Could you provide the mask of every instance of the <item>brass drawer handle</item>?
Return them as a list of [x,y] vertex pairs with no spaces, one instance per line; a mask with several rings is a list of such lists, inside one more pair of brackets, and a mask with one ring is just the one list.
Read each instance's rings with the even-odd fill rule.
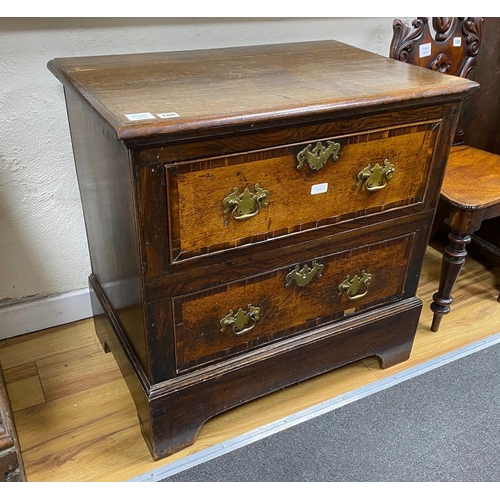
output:
[[220,332],[224,332],[227,327],[231,326],[235,335],[242,335],[252,330],[259,320],[260,307],[256,307],[249,304],[248,307],[248,313],[240,308],[235,315],[232,308],[225,317],[220,320],[221,327]]
[[371,282],[372,275],[362,270],[361,275],[361,279],[357,274],[352,278],[348,275],[344,281],[338,286],[338,295],[341,296],[345,291],[348,299],[357,299],[365,296],[368,292]]
[[341,145],[331,141],[327,141],[328,146],[324,147],[319,141],[313,149],[312,143],[297,154],[297,158],[298,162],[297,169],[300,170],[305,162],[307,162],[311,170],[318,171],[324,167],[331,155],[333,160],[334,161],[338,161],[339,157],[338,153],[339,153]]
[[255,183],[255,193],[251,193],[247,186],[241,195],[238,194],[238,187],[234,187],[232,192],[222,200],[224,209],[223,214],[227,214],[232,208],[231,217],[236,220],[246,220],[258,214],[261,208],[267,206],[267,197],[270,193],[268,191],[261,188],[259,183]]
[[383,168],[378,162],[372,168],[370,164],[358,173],[357,178],[358,182],[357,187],[361,186],[364,182],[367,190],[372,191],[382,190],[392,178],[394,174],[395,170],[394,164],[390,163],[388,159],[385,159]]
[[324,264],[319,263],[315,260],[313,260],[311,269],[306,263],[299,271],[299,265],[296,265],[294,269],[285,276],[286,283],[285,287],[288,288],[291,284],[294,280],[298,286],[303,287],[307,286],[312,280],[316,276],[321,279],[322,275],[322,272],[324,268]]

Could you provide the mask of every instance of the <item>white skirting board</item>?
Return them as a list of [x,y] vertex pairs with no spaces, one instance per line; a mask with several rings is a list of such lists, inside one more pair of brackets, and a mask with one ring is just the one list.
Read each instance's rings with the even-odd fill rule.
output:
[[91,304],[89,290],[83,289],[60,294],[20,301],[0,306],[0,340],[9,338],[57,326],[87,318],[92,316]]

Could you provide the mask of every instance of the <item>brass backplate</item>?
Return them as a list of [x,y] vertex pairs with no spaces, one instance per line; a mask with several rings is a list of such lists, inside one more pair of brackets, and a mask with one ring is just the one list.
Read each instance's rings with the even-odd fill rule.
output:
[[253,193],[246,187],[241,195],[239,191],[238,187],[234,187],[232,192],[223,199],[222,203],[224,208],[223,213],[225,215],[231,211],[231,217],[235,220],[246,220],[258,214],[261,208],[267,206],[267,198],[270,193],[266,190],[261,188],[259,182],[254,185],[255,193]]
[[231,308],[226,316],[221,319],[220,322],[221,327],[220,331],[224,332],[227,327],[231,326],[235,335],[240,335],[245,334],[254,328],[260,318],[260,307],[253,306],[249,303],[247,312],[240,308],[235,314]]
[[367,190],[372,191],[376,191],[385,188],[388,183],[392,178],[395,172],[395,166],[387,159],[385,159],[382,166],[377,162],[373,167],[369,164],[357,174],[357,187],[361,186],[364,183]]
[[371,284],[372,275],[363,270],[362,269],[361,276],[356,275],[352,278],[348,275],[346,278],[338,287],[338,295],[340,296],[345,292],[349,299],[356,299],[360,298],[364,296],[368,293],[369,288]]
[[320,141],[313,147],[311,143],[297,154],[297,158],[298,162],[297,169],[300,170],[305,162],[308,164],[310,169],[314,171],[319,171],[324,167],[331,155],[333,161],[339,161],[339,153],[341,146],[338,142],[327,141],[327,148]]
[[306,263],[301,270],[299,265],[296,265],[292,271],[288,273],[285,277],[286,284],[285,286],[287,289],[294,280],[299,287],[304,287],[308,285],[316,275],[320,279],[322,276],[322,272],[324,268],[324,264],[318,263],[315,259],[312,262],[312,267],[309,267]]

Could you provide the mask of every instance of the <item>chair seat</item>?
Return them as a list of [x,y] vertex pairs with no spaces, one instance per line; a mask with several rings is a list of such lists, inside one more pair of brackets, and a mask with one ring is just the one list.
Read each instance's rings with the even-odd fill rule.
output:
[[486,208],[500,203],[500,155],[493,154],[488,152],[465,145],[458,145],[451,148],[441,191],[441,195],[453,204],[459,207],[472,210]]
[[[418,17],[410,25],[396,18],[393,23],[393,36],[390,49],[390,58],[463,78],[472,78],[480,47],[483,64],[481,76],[485,77],[485,69],[489,74],[490,90],[485,93],[482,81],[478,93],[484,95],[482,99],[469,101],[468,108],[459,121],[463,127],[458,127],[454,139],[455,143],[477,139],[486,125],[492,137],[498,136],[498,113],[494,103],[498,100],[498,66],[494,64],[498,54],[498,34],[500,30],[490,23],[490,32],[483,31],[483,17],[432,17],[432,30],[427,17]],[[471,241],[473,232],[479,230],[484,220],[500,217],[500,156],[465,145],[458,145],[451,148],[440,194],[440,201],[431,234],[448,218],[449,231],[449,243],[444,252],[438,290],[433,296],[431,308],[434,314],[430,331],[437,332],[443,316],[449,313],[453,300],[451,292],[467,255],[466,245]],[[466,132],[469,127],[474,130],[472,137]],[[483,33],[488,33],[484,41],[485,45],[482,41]],[[425,47],[426,57],[421,53]]]

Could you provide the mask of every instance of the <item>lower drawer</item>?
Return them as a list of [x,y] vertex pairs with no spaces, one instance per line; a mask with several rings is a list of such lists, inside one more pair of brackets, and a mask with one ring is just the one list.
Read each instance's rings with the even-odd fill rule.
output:
[[374,306],[399,300],[403,293],[414,233],[341,253],[315,256],[290,266],[214,288],[173,298],[175,352],[177,373],[226,358],[264,344],[362,311]]

